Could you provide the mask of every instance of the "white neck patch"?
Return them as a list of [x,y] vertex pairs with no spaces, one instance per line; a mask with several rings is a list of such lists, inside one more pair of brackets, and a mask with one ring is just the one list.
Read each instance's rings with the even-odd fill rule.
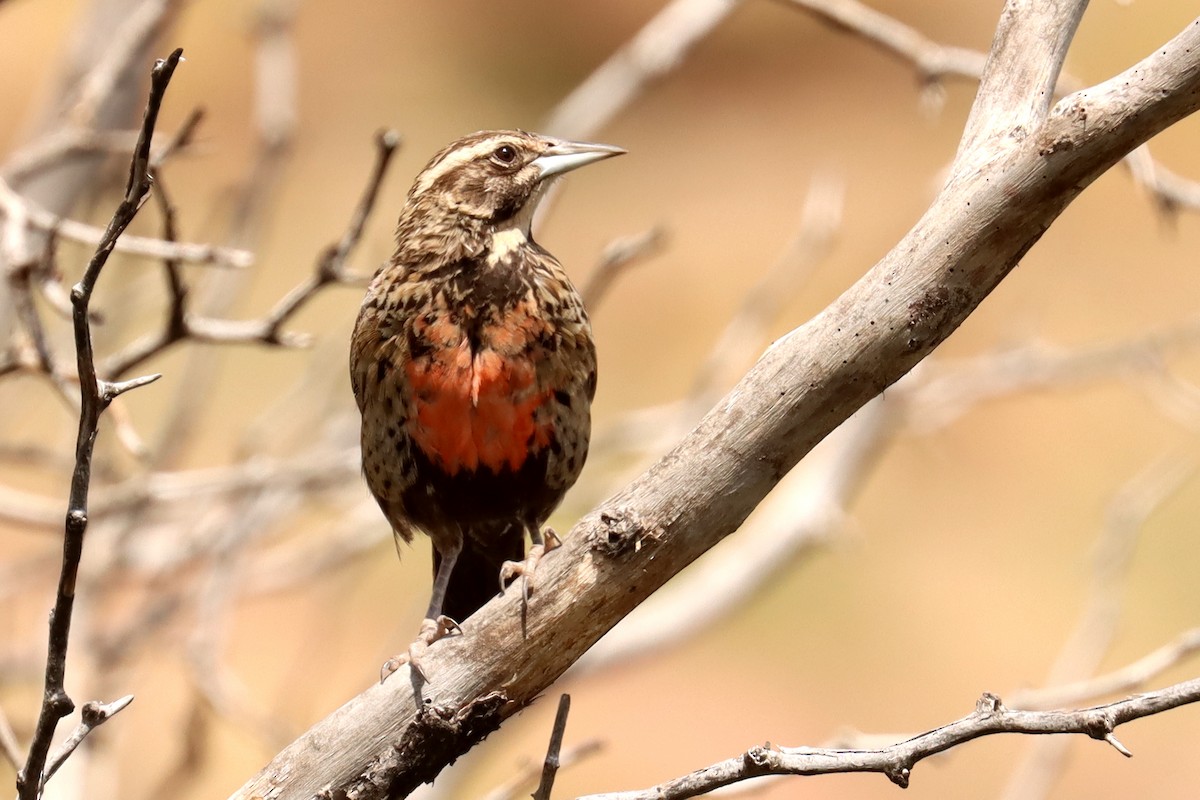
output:
[[512,253],[518,249],[529,244],[531,240],[531,228],[535,212],[550,182],[546,180],[541,182],[535,189],[533,194],[516,214],[493,232],[488,259],[489,263],[494,264],[504,260]]
[[499,263],[505,260],[514,252],[527,245],[529,240],[526,230],[519,226],[502,228],[493,233],[488,254],[488,261],[493,264]]

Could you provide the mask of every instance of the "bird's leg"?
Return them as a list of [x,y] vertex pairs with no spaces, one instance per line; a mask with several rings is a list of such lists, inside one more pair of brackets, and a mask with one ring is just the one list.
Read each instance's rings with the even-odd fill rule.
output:
[[441,559],[434,581],[430,602],[416,638],[409,646],[406,652],[388,659],[381,668],[381,683],[401,666],[406,663],[419,674],[422,680],[429,681],[421,663],[428,646],[452,632],[461,632],[461,628],[457,622],[441,614],[442,607],[452,571],[463,546],[462,539],[459,537],[440,550]]
[[507,561],[503,563],[500,574],[501,592],[505,588],[508,582],[518,576],[522,577],[522,594],[525,604],[533,587],[532,579],[538,564],[545,554],[561,546],[561,539],[553,529],[548,527],[544,531],[535,523],[528,526],[531,543],[530,551],[522,562]]

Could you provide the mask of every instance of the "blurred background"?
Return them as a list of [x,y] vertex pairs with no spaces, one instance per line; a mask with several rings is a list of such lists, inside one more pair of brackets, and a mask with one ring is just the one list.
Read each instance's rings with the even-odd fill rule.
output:
[[[605,118],[612,90],[560,105],[663,9],[656,3],[167,2],[6,0],[0,3],[0,145],[7,182],[51,210],[103,226],[127,175],[127,140],[82,148],[21,173],[14,165],[67,120],[128,131],[138,126],[151,59],[184,48],[157,130],[162,144],[200,107],[195,136],[160,168],[177,211],[178,238],[252,251],[250,267],[183,264],[193,314],[259,320],[312,273],[323,250],[341,237],[373,169],[376,131],[393,127],[403,138],[347,271],[365,277],[391,252],[391,227],[413,176],[444,143],[478,128],[519,127],[619,144],[629,155],[570,177],[537,235],[583,286],[601,269],[612,241],[658,231],[592,309],[601,363],[591,462],[552,524],[560,531],[660,455],[771,340],[817,313],[891,248],[927,207],[954,152],[976,85],[959,77],[924,85],[910,64],[788,2],[749,0],[712,15],[695,42]],[[1087,189],[978,311],[917,372],[853,422],[867,443],[847,474],[828,478],[850,435],[827,443],[769,499],[762,513],[611,634],[649,624],[667,641],[680,607],[715,606],[695,632],[633,655],[602,641],[591,669],[576,671],[439,778],[429,797],[482,798],[543,756],[559,690],[573,695],[566,747],[597,739],[603,746],[560,774],[555,796],[641,788],[760,745],[893,740],[966,715],[984,690],[1010,696],[1121,668],[1199,625],[1200,443],[1200,219],[1195,208],[1167,209],[1122,166]],[[350,280],[317,291],[282,328],[312,337],[307,347],[180,342],[127,373],[163,372],[161,381],[125,396],[102,425],[67,686],[75,701],[137,697],[52,779],[48,798],[225,798],[306,728],[376,679],[379,663],[411,641],[429,593],[429,542],[422,538],[397,561],[389,531],[357,474],[357,422],[345,361],[363,283]],[[0,705],[24,751],[40,701],[47,611],[53,600],[77,415],[53,381],[16,356],[29,346],[6,285],[1,316],[9,369],[0,372]],[[992,736],[917,767],[910,797],[1195,796],[1200,713],[1187,707],[1118,730],[1134,761],[1084,738],[1052,743]],[[1087,85],[1126,69],[1190,22],[1187,4],[1097,1],[1087,10],[1066,70]],[[100,278],[96,355],[103,362],[162,329],[169,303],[161,260],[117,255]],[[893,0],[877,8],[942,44],[986,51],[1002,4]],[[784,779],[757,787],[754,797],[892,798],[897,790],[879,775]],[[1200,121],[1187,119],[1150,143],[1159,165],[1200,180]],[[749,562],[783,536],[796,545],[729,596],[702,576]],[[34,294],[50,347],[73,370],[70,325],[55,309],[53,275]],[[78,279],[92,248],[63,239],[58,246],[59,288]],[[80,74],[124,53],[135,55],[109,86],[78,90]],[[1181,660],[1149,681],[1158,687],[1196,674],[1196,661]],[[148,203],[133,231],[160,237],[162,214]],[[645,52],[667,57],[679,34],[656,38]],[[0,760],[0,785],[15,776]]]

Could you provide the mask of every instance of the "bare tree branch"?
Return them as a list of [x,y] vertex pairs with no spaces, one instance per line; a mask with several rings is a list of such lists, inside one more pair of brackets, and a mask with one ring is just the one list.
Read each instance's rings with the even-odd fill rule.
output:
[[[540,777],[543,765],[530,760],[515,774],[502,785],[487,793],[481,800],[519,800],[522,790],[532,786]],[[603,744],[599,739],[589,739],[574,746],[563,749],[559,757],[559,768],[565,769],[602,750]]]
[[1130,153],[1125,160],[1125,164],[1136,182],[1145,188],[1158,203],[1164,211],[1173,212],[1183,209],[1196,210],[1200,209],[1200,182],[1185,178],[1156,162],[1152,157],[1147,146],[1143,145]]
[[55,167],[63,158],[78,154],[118,154],[127,155],[136,144],[138,132],[119,130],[105,131],[86,129],[63,128],[31,142],[10,156],[5,165],[4,179],[18,184],[41,171]]
[[997,146],[1006,143],[1015,144],[1038,127],[1048,114],[1055,96],[1054,92],[1068,48],[1087,4],[1087,0],[1066,0],[1053,6],[1031,0],[1008,0],[1002,13],[989,56],[980,79],[980,87],[966,124],[952,171],[958,174],[978,166],[977,161],[991,157]]
[[856,0],[782,0],[788,4],[803,8],[824,21],[844,31],[866,38],[902,60],[912,64],[923,84],[933,84],[950,77],[975,80],[981,75],[988,55],[975,50],[938,43],[917,30]]
[[[0,178],[0,213],[10,220],[22,220],[33,228],[87,245],[108,247],[105,230],[88,224],[60,217],[15,192],[4,178]],[[123,237],[112,246],[118,252],[160,259],[173,258],[185,262],[240,268],[248,267],[254,259],[249,251],[214,246],[209,244],[177,243],[133,235]]]
[[[361,238],[365,223],[373,207],[389,163],[400,141],[398,133],[388,130],[376,135],[377,158],[364,192],[341,239],[328,247],[319,259],[313,273],[284,297],[263,318],[251,320],[224,320],[193,314],[188,310],[188,294],[179,277],[177,259],[168,259],[170,306],[165,325],[157,332],[142,338],[108,359],[103,366],[104,375],[122,375],[184,339],[200,343],[241,344],[252,343],[294,347],[308,344],[307,337],[282,331],[283,325],[323,288],[332,284],[355,284],[364,282],[366,278],[346,273],[344,263]],[[164,220],[172,219],[168,201],[164,200]],[[173,231],[168,227],[167,238],[173,238]]]
[[1200,651],[1200,626],[1184,632],[1171,641],[1130,664],[1106,674],[1070,683],[1052,686],[1042,689],[1027,689],[1015,692],[1011,696],[1010,705],[1016,708],[1031,709],[1043,709],[1071,706],[1105,696],[1109,696],[1138,689],[1159,675]]
[[626,44],[610,57],[556,106],[545,125],[546,132],[569,139],[585,139],[592,136],[635,98],[653,81],[676,68],[693,46],[711,32],[740,4],[738,0],[672,0]]
[[1132,755],[1112,734],[1120,724],[1200,701],[1200,678],[1109,704],[1073,711],[1022,711],[1005,708],[995,695],[985,694],[970,715],[897,744],[875,750],[853,750],[818,748],[775,748],[769,745],[752,748],[746,753],[648,789],[589,795],[578,800],[686,800],[743,780],[768,775],[815,775],[860,772],[882,773],[901,788],[908,788],[914,766],[921,760],[983,736],[1004,733],[1040,735],[1055,734],[1083,734],[1110,744],[1125,756]]

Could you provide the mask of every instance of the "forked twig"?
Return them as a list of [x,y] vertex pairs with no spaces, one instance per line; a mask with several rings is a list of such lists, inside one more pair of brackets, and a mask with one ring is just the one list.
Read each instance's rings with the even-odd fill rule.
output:
[[74,704],[64,688],[66,659],[78,575],[87,523],[92,459],[100,415],[118,395],[156,380],[157,374],[112,384],[97,378],[88,309],[99,276],[120,235],[128,227],[150,193],[150,147],[161,104],[174,71],[183,56],[179,48],[166,59],[157,62],[151,74],[151,87],[138,143],[132,159],[125,195],[113,216],[80,282],[71,291],[81,404],[80,421],[65,529],[63,558],[55,604],[51,614],[43,701],[26,761],[16,779],[19,800],[38,800],[50,771],[46,768],[49,750],[58,722],[74,710]]

